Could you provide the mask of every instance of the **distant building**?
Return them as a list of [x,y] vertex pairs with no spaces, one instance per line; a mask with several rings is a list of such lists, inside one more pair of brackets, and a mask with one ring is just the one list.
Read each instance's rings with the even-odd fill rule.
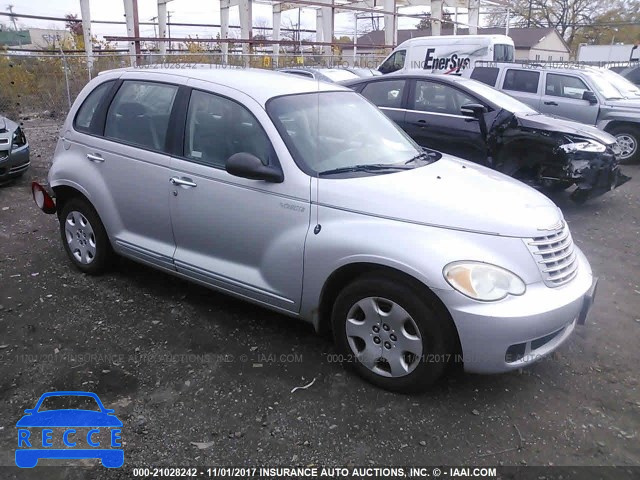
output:
[[62,44],[70,46],[72,42],[72,36],[67,30],[34,28],[30,28],[25,30],[0,30],[0,47],[5,47],[13,49],[48,49],[57,48]]
[[[510,28],[508,35],[513,39],[516,51],[515,56],[516,60],[527,60],[554,61],[569,60],[570,48],[559,33],[553,28],[542,28],[533,27],[529,28]],[[365,54],[384,53],[372,45],[384,45],[384,30],[370,32],[359,37],[357,41],[357,54]],[[424,29],[398,30],[398,44],[415,37],[431,36],[431,28]],[[505,28],[478,28],[478,34],[505,34]],[[353,45],[344,45],[342,48],[343,56],[353,55]],[[442,27],[441,35],[452,35],[454,30],[450,27]],[[468,29],[458,28],[457,35],[468,35]]]
[[583,44],[579,46],[577,60],[583,62],[617,62],[636,61],[640,60],[640,48],[634,48],[635,45],[628,44],[604,45],[585,45]]

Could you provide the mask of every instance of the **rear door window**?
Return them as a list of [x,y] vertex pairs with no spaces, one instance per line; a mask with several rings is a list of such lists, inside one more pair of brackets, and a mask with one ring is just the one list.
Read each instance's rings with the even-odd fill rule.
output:
[[122,85],[115,96],[108,110],[105,128],[105,137],[157,151],[164,151],[169,120],[175,97],[179,86],[160,83],[131,80],[126,80]]
[[402,108],[402,100],[406,84],[406,80],[388,80],[384,81],[377,81],[367,84],[362,91],[361,94],[366,98],[379,107],[398,108]]
[[513,69],[507,69],[503,83],[503,89],[506,90],[523,92],[528,93],[537,93],[540,73],[536,71],[519,70]]

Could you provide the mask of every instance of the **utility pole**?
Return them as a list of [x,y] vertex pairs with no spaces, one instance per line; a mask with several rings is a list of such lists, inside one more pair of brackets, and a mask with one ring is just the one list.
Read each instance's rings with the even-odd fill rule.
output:
[[168,37],[169,41],[168,49],[170,52],[172,48],[171,41],[171,14],[174,12],[168,11],[167,12],[167,21]]
[[13,24],[15,32],[16,30],[17,32],[16,16],[15,18],[13,10],[14,6],[10,4],[9,4],[6,10],[9,11],[10,15],[10,18]]
[[[149,21],[153,22],[154,33],[154,37],[157,38],[158,38],[156,26],[156,20],[159,18],[156,16],[151,18],[150,17]],[[157,40],[156,45],[156,50],[159,50],[159,43]]]
[[[138,0],[132,0],[133,6],[133,13],[134,35],[138,39],[140,36],[139,24],[138,7]],[[140,41],[136,39],[135,44],[135,49],[137,65],[141,65],[141,54]]]
[[531,25],[532,6],[532,1],[534,0],[529,0],[529,5],[527,23],[527,24],[528,29]]

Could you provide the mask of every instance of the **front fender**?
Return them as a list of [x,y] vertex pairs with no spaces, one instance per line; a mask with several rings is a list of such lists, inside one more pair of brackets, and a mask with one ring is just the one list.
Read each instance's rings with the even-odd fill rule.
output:
[[303,293],[300,316],[318,326],[318,311],[324,286],[334,272],[349,264],[368,264],[391,268],[410,276],[434,291],[451,290],[442,273],[444,267],[450,262],[464,260],[482,261],[501,266],[519,275],[527,285],[541,280],[540,272],[521,238],[481,234],[439,227],[433,227],[395,220],[381,218],[319,206],[319,222],[322,227],[318,234],[310,234],[307,238],[305,247]]

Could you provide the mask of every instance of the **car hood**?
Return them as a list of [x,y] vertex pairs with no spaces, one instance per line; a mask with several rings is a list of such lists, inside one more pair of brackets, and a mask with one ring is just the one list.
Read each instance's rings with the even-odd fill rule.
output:
[[605,104],[610,107],[619,108],[623,108],[631,110],[635,112],[640,112],[640,97],[637,98],[631,98],[616,100],[607,100]]
[[595,127],[559,117],[542,114],[527,114],[529,115],[516,114],[519,122],[523,127],[545,130],[579,136],[596,140],[606,145],[610,145],[616,142],[615,138],[609,134],[600,130]]
[[362,214],[439,227],[497,235],[519,237],[532,237],[540,235],[540,229],[547,229],[562,221],[562,212],[552,201],[537,191],[516,180],[495,171],[470,162],[444,154],[441,159],[431,164],[407,171],[353,178],[319,178],[318,195],[320,205]]
[[63,410],[51,410],[23,416],[16,424],[17,427],[118,427],[122,426],[122,422],[115,416],[95,411],[62,409]]

